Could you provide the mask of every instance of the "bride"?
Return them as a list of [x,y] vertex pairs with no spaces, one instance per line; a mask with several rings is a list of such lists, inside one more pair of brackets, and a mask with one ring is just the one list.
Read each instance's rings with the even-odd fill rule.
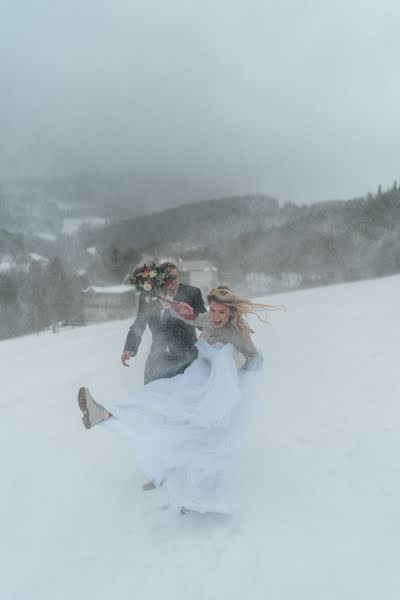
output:
[[252,330],[244,318],[250,314],[256,314],[260,320],[265,322],[260,313],[271,307],[242,298],[225,286],[219,286],[208,293],[209,312],[196,315],[190,306],[184,303],[163,303],[173,316],[202,329],[197,343],[198,357],[183,373],[171,378],[152,381],[123,401],[103,407],[94,400],[87,387],[80,388],[78,395],[79,406],[83,413],[82,422],[87,429],[99,424],[122,431],[132,440],[138,465],[150,479],[150,483],[143,486],[145,490],[164,485],[169,493],[169,507],[184,513],[189,511],[232,513],[232,484],[241,446],[248,407],[253,395],[249,388],[253,373],[262,368],[262,357],[251,341]]

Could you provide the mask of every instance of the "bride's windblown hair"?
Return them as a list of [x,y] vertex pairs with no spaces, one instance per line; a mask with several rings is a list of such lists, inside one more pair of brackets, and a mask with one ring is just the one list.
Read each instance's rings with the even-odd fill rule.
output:
[[262,322],[269,324],[266,317],[269,310],[286,310],[284,306],[280,305],[269,305],[260,303],[256,303],[246,298],[240,296],[236,293],[226,286],[220,286],[209,291],[207,297],[208,303],[213,301],[219,303],[227,305],[231,310],[231,320],[232,324],[241,334],[246,342],[250,342],[251,334],[254,332],[248,324],[244,321],[243,317],[250,315],[255,315]]

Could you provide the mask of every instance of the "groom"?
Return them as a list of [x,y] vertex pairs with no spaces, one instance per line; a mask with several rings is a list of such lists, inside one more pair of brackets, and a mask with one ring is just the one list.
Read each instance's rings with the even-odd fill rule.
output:
[[[173,317],[168,310],[163,309],[158,301],[152,301],[146,302],[146,294],[141,292],[137,316],[129,330],[121,359],[123,365],[128,367],[127,361],[136,355],[147,324],[152,334],[152,343],[145,367],[144,382],[146,384],[153,380],[172,377],[183,372],[197,358],[197,349],[195,345],[197,338],[195,328]],[[166,261],[161,266],[168,269],[173,279],[165,284],[167,294],[175,300],[188,303],[197,312],[206,312],[200,289],[192,286],[180,283],[180,274],[176,265]]]

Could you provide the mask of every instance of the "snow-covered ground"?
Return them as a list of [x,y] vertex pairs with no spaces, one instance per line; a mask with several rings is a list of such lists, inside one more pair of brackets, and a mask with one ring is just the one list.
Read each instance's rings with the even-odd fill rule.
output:
[[400,417],[398,361],[400,330],[400,276],[384,279],[296,292],[268,299],[288,305],[287,313],[271,313],[272,327],[257,325],[255,340],[266,356],[265,409],[254,431],[254,443],[247,454],[248,470],[243,477],[239,510],[232,518],[208,515],[175,515],[165,510],[165,490],[142,493],[143,478],[125,444],[104,429],[87,431],[82,428],[75,395],[80,384],[90,386],[99,402],[116,398],[141,385],[147,339],[128,370],[120,365],[119,358],[129,322],[122,321],[0,342],[1,386],[0,446],[2,459],[0,508],[1,554],[0,597],[5,600],[123,600],[127,599],[154,600],[245,600],[399,600],[400,592],[398,569],[400,542]]

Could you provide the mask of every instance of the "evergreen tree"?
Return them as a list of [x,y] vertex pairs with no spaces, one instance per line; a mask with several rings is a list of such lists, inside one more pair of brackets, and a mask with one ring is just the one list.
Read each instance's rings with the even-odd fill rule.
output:
[[21,288],[21,295],[23,310],[23,314],[29,330],[37,333],[46,328],[49,324],[49,317],[46,294],[46,285],[47,281],[45,269],[38,263],[36,262],[31,265],[26,277],[23,278]]
[[68,272],[62,260],[57,255],[49,264],[47,268],[47,285],[46,302],[49,314],[50,323],[54,331],[58,331],[59,323],[69,324],[74,321],[74,317],[77,317],[77,308],[79,303],[76,294],[76,288],[72,274]]

